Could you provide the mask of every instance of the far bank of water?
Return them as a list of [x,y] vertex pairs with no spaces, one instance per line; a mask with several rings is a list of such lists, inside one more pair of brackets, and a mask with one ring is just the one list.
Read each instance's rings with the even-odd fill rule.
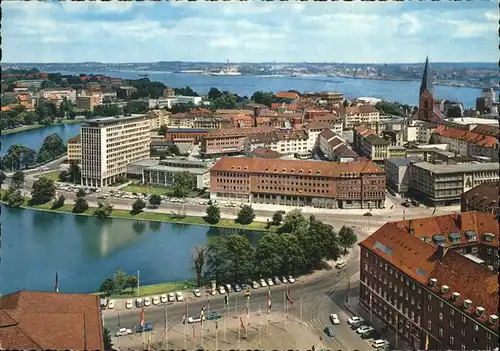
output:
[[135,274],[140,270],[141,284],[154,284],[169,281],[178,281],[194,279],[194,274],[190,268],[191,251],[194,245],[206,245],[211,237],[239,232],[247,235],[253,246],[264,233],[211,227],[154,222],[111,219],[102,220],[91,217],[77,216],[22,209],[13,209],[1,205],[2,228],[2,258],[0,268],[0,293],[4,294],[22,289],[29,290],[53,291],[56,271],[59,275],[59,291],[77,293],[86,293],[96,291],[104,279],[111,276],[117,269],[122,268],[128,274]]

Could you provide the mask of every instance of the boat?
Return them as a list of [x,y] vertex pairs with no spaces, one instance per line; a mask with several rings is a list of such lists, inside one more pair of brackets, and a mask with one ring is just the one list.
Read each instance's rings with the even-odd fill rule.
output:
[[239,76],[242,74],[235,68],[231,68],[229,64],[229,59],[227,62],[227,68],[222,68],[218,71],[214,71],[210,72],[210,75],[215,76]]
[[140,74],[137,75],[140,77],[148,77],[148,74],[144,73]]

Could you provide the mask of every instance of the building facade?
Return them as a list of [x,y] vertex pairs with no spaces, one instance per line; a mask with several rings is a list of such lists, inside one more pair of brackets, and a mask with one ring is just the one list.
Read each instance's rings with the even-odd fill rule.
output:
[[70,138],[67,143],[67,159],[69,163],[74,162],[81,163],[82,158],[81,137],[82,136],[78,135],[77,136]]
[[387,187],[402,195],[406,194],[409,190],[410,186],[410,173],[408,167],[411,161],[406,158],[390,158],[385,160],[385,165],[384,169],[386,177],[386,181]]
[[52,88],[50,89],[43,89],[38,92],[38,94],[39,98],[48,99],[52,97],[52,96],[56,96],[58,100],[62,100],[65,98],[73,103],[77,102],[76,101],[76,90],[72,88]]
[[461,212],[474,211],[478,211],[496,214],[498,216],[500,216],[499,201],[499,182],[485,182],[479,185],[478,185],[473,188],[462,194],[461,199]]
[[476,212],[388,223],[383,226],[361,243],[360,278],[360,305],[372,315],[378,318],[397,334],[399,340],[403,339],[409,343],[411,348],[417,350],[425,349],[472,350],[494,350],[498,345],[498,277],[495,271],[461,254],[483,246],[491,251],[491,255],[498,264],[498,226],[494,216],[486,214],[479,219]]
[[82,172],[82,184],[86,186],[103,187],[107,186],[115,182],[119,176],[126,176],[126,165],[132,162],[143,159],[149,158],[151,141],[150,130],[150,122],[148,117],[144,115],[134,115],[132,116],[124,116],[104,118],[88,121],[81,126],[82,164],[81,168]]
[[439,102],[434,98],[434,88],[432,82],[432,72],[431,74],[428,58],[426,58],[420,89],[419,96],[419,100],[418,119],[423,121],[432,122],[436,122],[443,119],[445,117],[440,110]]
[[209,164],[205,162],[181,160],[161,160],[159,164],[160,165],[149,167],[143,170],[142,179],[142,183],[150,184],[155,186],[170,187],[174,185],[176,177],[179,173],[186,172],[190,173],[192,175],[194,187],[198,189],[210,188],[210,173]]
[[197,144],[201,141],[202,137],[206,135],[210,130],[210,129],[185,128],[167,128],[165,135],[165,140],[174,143],[193,143]]
[[297,207],[308,206],[323,208],[383,208],[385,200],[385,177],[383,172],[374,164],[370,161],[364,161],[345,163],[339,163],[311,161],[223,157],[211,168],[211,199],[225,199],[243,202],[293,206]]

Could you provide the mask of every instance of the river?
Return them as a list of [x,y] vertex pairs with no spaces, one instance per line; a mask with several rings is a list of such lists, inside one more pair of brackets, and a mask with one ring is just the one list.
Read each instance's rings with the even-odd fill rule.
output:
[[[4,294],[19,290],[54,291],[56,270],[59,277],[59,288],[61,292],[78,293],[86,293],[96,291],[104,279],[111,276],[118,269],[122,268],[128,274],[135,274],[140,270],[141,284],[151,284],[170,281],[194,279],[194,274],[190,269],[191,252],[194,245],[205,245],[213,235],[224,235],[238,230],[154,222],[113,219],[100,220],[96,218],[23,209],[12,209],[1,205],[2,225],[2,251],[0,271],[0,293]],[[244,232],[254,247],[263,232]]]

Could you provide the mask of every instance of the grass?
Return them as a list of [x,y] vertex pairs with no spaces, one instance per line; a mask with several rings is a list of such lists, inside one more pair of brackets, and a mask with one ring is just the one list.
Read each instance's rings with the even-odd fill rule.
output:
[[[158,187],[142,185],[135,184],[129,185],[120,190],[133,193],[141,193],[145,194],[158,195],[173,196],[173,189],[166,187]],[[196,191],[191,191],[187,197],[192,198],[197,197],[200,193]]]
[[59,175],[59,173],[62,171],[54,171],[46,173],[40,175],[40,177],[44,177],[54,181],[60,182]]
[[[30,130],[43,128],[49,126],[38,124],[34,124],[36,125],[26,125],[21,127],[5,130],[2,131],[2,135],[6,135],[11,134],[22,132]],[[54,123],[51,125],[68,124],[80,123],[83,121],[79,120],[65,120],[62,122],[58,123]]]
[[[169,282],[165,283],[155,284],[140,286],[139,295],[137,293],[137,288],[133,289],[129,288],[124,289],[121,294],[116,293],[111,295],[110,298],[121,298],[134,297],[141,296],[139,297],[158,295],[173,292],[179,291],[183,291],[189,289],[194,289],[197,285],[192,281],[181,281],[179,282]],[[93,295],[103,295],[103,293],[98,292]]]
[[[182,216],[178,214],[172,213],[142,212],[134,214],[127,210],[113,209],[112,214],[110,218],[151,221],[206,226],[212,226],[226,228],[244,229],[258,231],[276,231],[276,227],[267,228],[267,223],[261,222],[253,222],[248,225],[244,225],[237,223],[232,219],[221,219],[216,225],[212,225],[206,222],[202,217],[192,216]],[[39,210],[56,213],[61,213],[85,216],[94,216],[93,213],[96,208],[94,207],[89,207],[89,209],[83,213],[76,214],[72,212],[73,204],[67,204],[57,209],[52,209],[52,202],[39,205],[29,205],[30,197],[24,197],[25,201],[21,208]],[[5,191],[1,189],[0,193],[2,197]]]

